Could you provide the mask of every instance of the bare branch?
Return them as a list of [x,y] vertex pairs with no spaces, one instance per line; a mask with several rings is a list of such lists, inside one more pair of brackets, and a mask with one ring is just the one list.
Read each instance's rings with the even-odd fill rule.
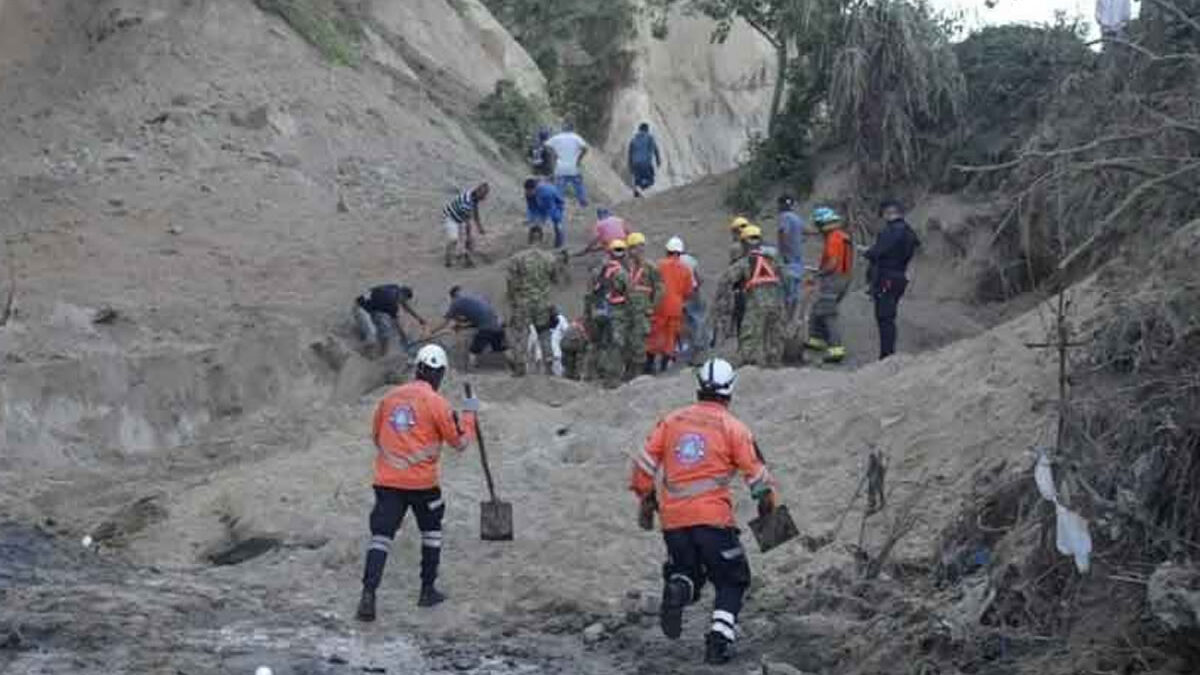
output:
[[1190,26],[1199,33],[1200,31],[1200,24],[1187,13],[1174,4],[1165,0],[1147,0],[1147,1],[1160,7],[1177,16],[1182,21]]

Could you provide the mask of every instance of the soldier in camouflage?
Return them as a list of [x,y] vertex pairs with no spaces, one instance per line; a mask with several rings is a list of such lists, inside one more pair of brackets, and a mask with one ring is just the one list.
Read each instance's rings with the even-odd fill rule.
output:
[[585,301],[585,318],[593,349],[593,363],[596,374],[603,382],[606,387],[615,387],[623,380],[629,307],[630,282],[624,263],[628,244],[622,238],[609,243],[609,257],[593,277]]
[[636,232],[630,234],[626,240],[628,248],[628,270],[630,285],[629,310],[626,314],[628,323],[623,327],[626,332],[624,366],[626,379],[631,379],[640,373],[651,372],[645,368],[647,357],[646,343],[650,332],[650,323],[654,310],[663,294],[663,285],[661,275],[655,265],[647,263],[644,258],[645,238],[643,234]]
[[[549,334],[554,325],[556,318],[551,298],[551,286],[562,279],[565,266],[561,257],[551,252],[535,248],[529,248],[511,257],[507,266],[508,339],[510,344],[519,347],[526,344],[531,326],[537,331],[539,340],[542,344],[542,354],[548,358],[550,354]],[[513,373],[519,376],[526,373],[526,359],[517,355]]]
[[751,225],[742,229],[742,241],[746,254],[731,266],[722,279],[722,285],[728,287],[727,294],[740,289],[745,298],[745,311],[738,334],[738,359],[742,365],[779,366],[782,361],[784,341],[783,327],[784,295],[779,263],[773,253],[763,250],[761,229]]
[[588,332],[584,320],[578,319],[570,323],[563,335],[560,346],[562,352],[563,374],[566,378],[578,381],[588,378],[589,369],[588,364],[589,348],[590,344]]

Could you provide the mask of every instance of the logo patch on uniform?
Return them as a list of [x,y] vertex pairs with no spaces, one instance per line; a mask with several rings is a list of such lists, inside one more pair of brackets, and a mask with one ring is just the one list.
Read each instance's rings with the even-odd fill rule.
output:
[[401,405],[392,409],[389,418],[389,423],[396,433],[404,433],[410,431],[416,424],[415,413],[412,407],[407,405]]
[[682,465],[693,465],[698,463],[704,459],[706,454],[706,443],[704,437],[699,434],[689,433],[681,436],[677,442],[674,450],[676,458]]

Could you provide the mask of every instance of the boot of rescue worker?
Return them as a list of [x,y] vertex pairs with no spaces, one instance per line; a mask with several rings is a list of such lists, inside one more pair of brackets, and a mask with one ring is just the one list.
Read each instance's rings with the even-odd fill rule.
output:
[[362,591],[356,613],[357,620],[367,622],[373,622],[376,618],[376,595],[374,590],[365,588]]
[[694,588],[692,581],[686,576],[679,574],[673,574],[664,581],[663,594],[660,610],[660,627],[664,635],[670,639],[678,639],[682,632],[682,617],[684,608],[693,600]]
[[657,372],[655,366],[656,360],[655,355],[651,354],[646,354],[642,372],[647,375],[653,375]]
[[426,608],[433,607],[445,601],[447,597],[436,588],[434,584],[431,582],[427,584],[423,583],[421,589],[418,601],[417,603],[418,607]]
[[727,663],[733,659],[734,655],[734,642],[717,631],[711,631],[706,635],[705,644],[705,663],[716,665]]
[[825,363],[834,364],[838,364],[845,360],[847,353],[845,346],[835,345],[837,346],[830,346],[825,355],[824,360]]

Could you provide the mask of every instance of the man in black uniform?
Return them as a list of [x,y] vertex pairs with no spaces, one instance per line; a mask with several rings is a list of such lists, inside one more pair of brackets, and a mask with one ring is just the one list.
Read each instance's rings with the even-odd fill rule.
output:
[[395,284],[376,285],[355,299],[354,316],[360,336],[368,349],[381,356],[386,355],[393,340],[398,341],[401,350],[407,350],[409,341],[399,321],[399,312],[401,308],[423,328],[427,323],[409,306],[414,296],[413,292],[409,287]]
[[861,252],[871,262],[868,276],[880,340],[880,358],[885,359],[894,353],[897,337],[896,321],[899,303],[908,285],[907,267],[921,244],[915,232],[906,221],[903,206],[896,200],[885,200],[880,207],[880,215],[885,224],[873,246]]

